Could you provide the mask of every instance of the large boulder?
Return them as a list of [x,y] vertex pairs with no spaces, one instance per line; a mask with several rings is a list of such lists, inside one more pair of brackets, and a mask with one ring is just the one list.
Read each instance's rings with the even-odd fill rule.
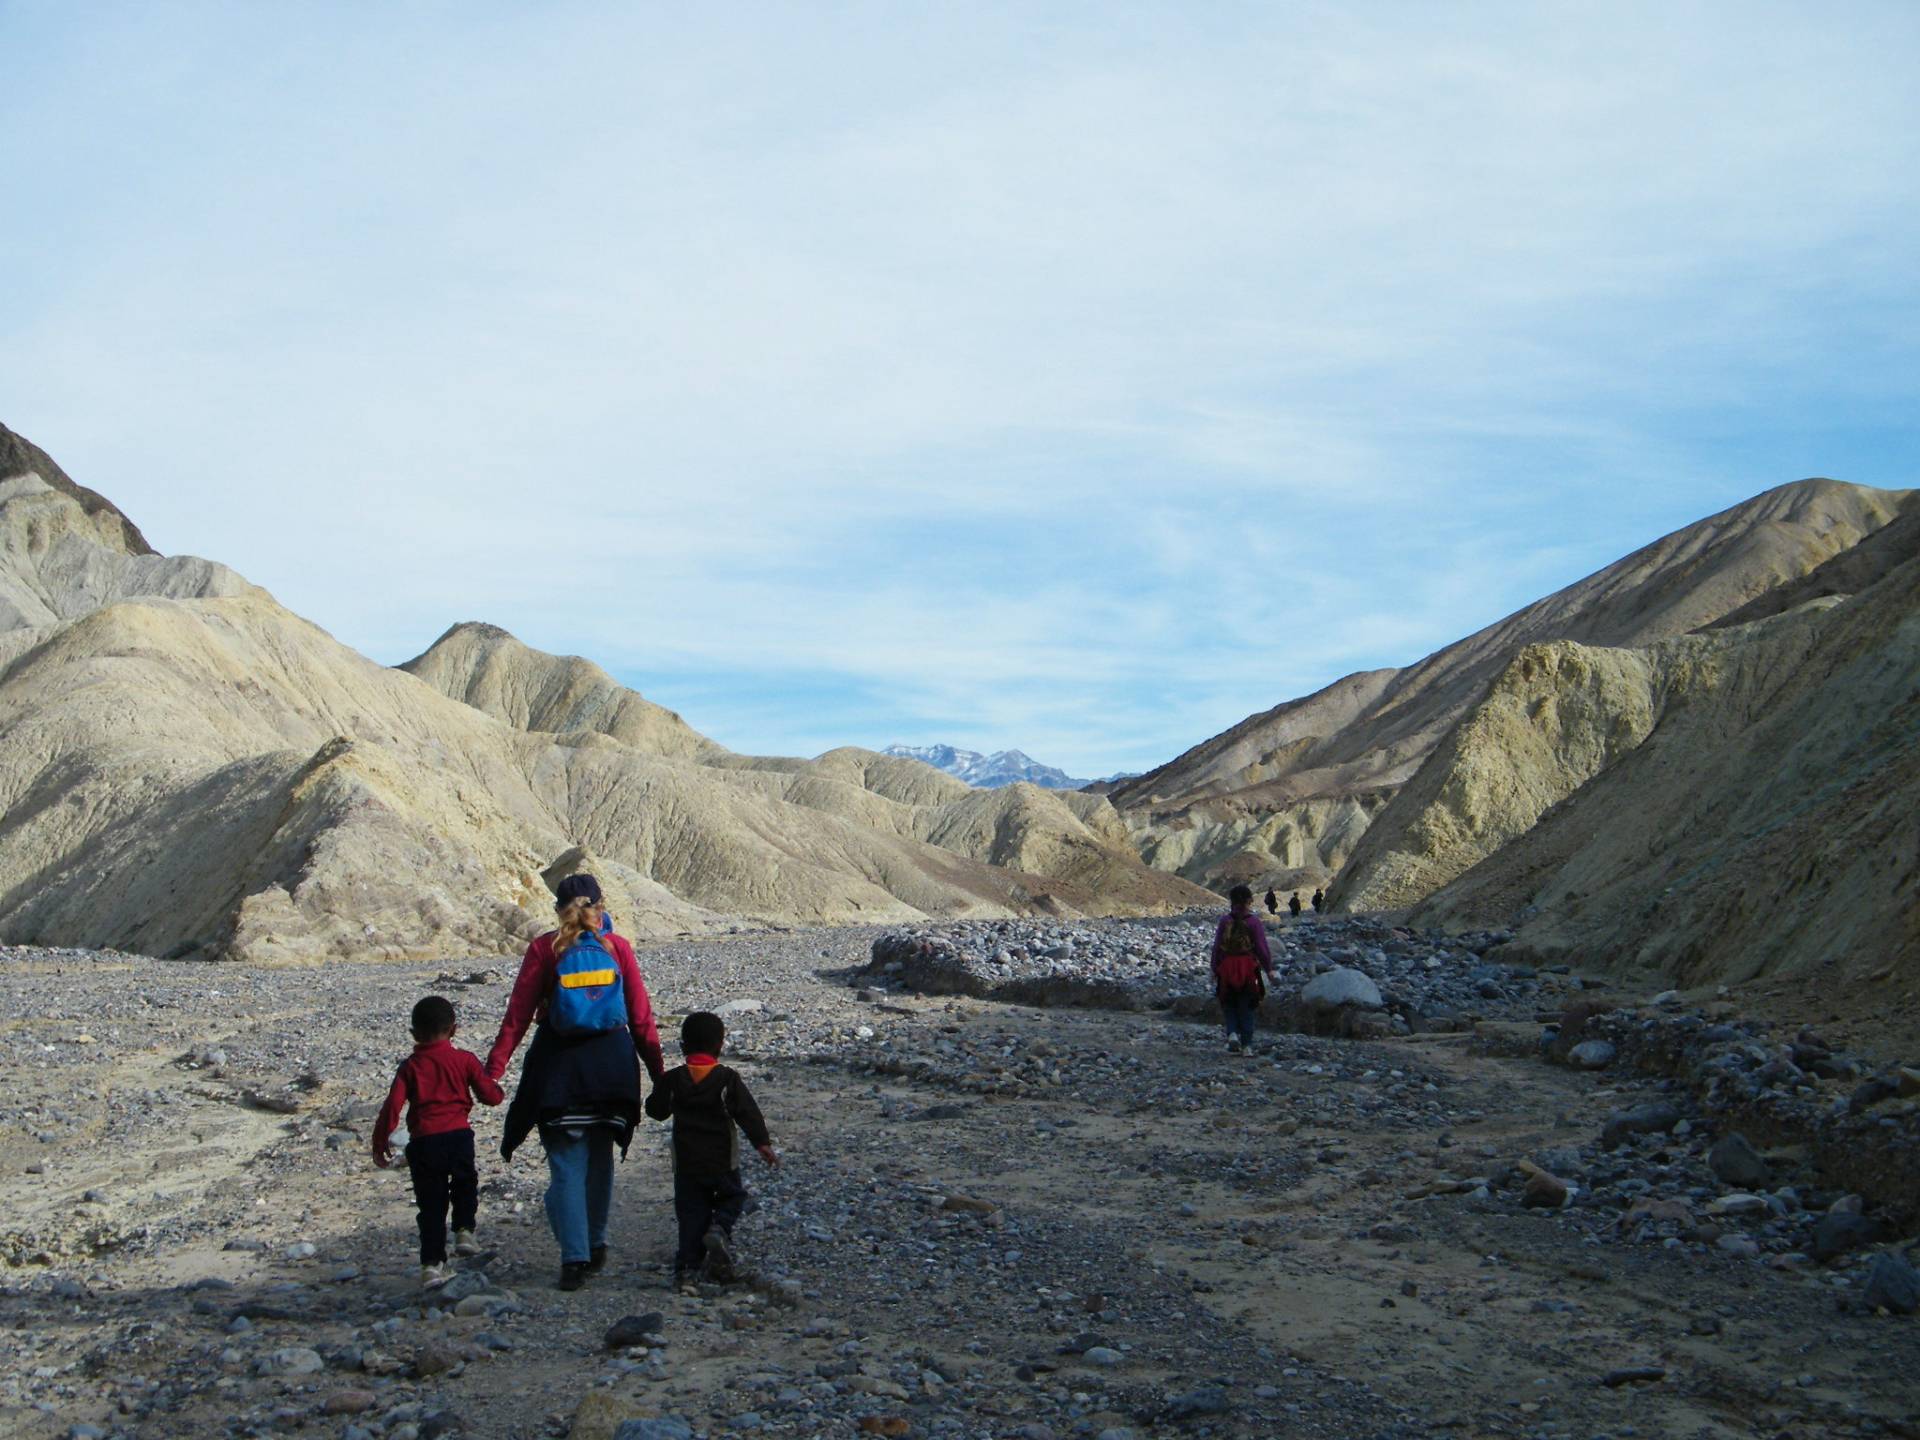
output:
[[1573,1068],[1583,1070],[1597,1070],[1606,1068],[1616,1058],[1617,1050],[1612,1042],[1600,1039],[1589,1039],[1574,1045],[1568,1053],[1568,1062]]
[[1372,979],[1362,972],[1352,968],[1340,967],[1320,974],[1304,986],[1300,993],[1300,1001],[1308,1009],[1319,1015],[1327,1015],[1348,1009],[1377,1010],[1384,1008],[1384,1000],[1378,987]]

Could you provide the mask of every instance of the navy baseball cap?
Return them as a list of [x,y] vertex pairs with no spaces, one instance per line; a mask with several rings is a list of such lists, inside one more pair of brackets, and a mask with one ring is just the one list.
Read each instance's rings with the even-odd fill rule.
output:
[[595,905],[602,903],[602,891],[595,877],[590,874],[581,873],[567,877],[560,882],[556,890],[556,908],[563,908],[573,900],[584,899]]

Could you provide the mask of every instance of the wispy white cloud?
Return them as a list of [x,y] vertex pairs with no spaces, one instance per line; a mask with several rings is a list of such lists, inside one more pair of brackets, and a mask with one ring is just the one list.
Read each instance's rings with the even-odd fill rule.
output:
[[296,12],[240,6],[6,9],[0,39],[22,61],[0,101],[0,152],[19,220],[0,236],[0,391],[8,420],[127,507],[162,545],[226,558],[353,644],[397,661],[459,617],[498,620],[536,644],[593,654],[731,744],[798,749],[893,738],[1017,746],[1082,772],[1143,765],[1346,670],[1409,660],[1650,538],[1766,485],[1854,461],[1853,479],[1909,484],[1919,287],[1903,248],[1919,217],[1920,107],[1909,79],[1920,14],[1899,4],[1568,7],[754,7],[683,13],[585,5]]

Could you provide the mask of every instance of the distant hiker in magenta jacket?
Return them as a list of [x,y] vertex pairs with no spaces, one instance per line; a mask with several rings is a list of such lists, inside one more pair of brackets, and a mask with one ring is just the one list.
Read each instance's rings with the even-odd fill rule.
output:
[[1255,1012],[1265,992],[1262,976],[1272,977],[1273,965],[1263,924],[1252,911],[1252,891],[1242,883],[1230,891],[1230,911],[1218,921],[1211,951],[1211,968],[1227,1034],[1228,1052],[1253,1052]]
[[551,1172],[544,1205],[561,1253],[560,1289],[575,1290],[605,1265],[615,1143],[624,1154],[641,1110],[639,1070],[642,1063],[657,1084],[665,1068],[649,995],[630,944],[608,926],[600,886],[591,874],[565,878],[557,888],[558,929],[536,938],[526,950],[500,1029],[485,1064],[488,1075],[500,1079],[528,1026],[538,1022],[504,1126],[500,1152],[505,1159],[537,1127]]

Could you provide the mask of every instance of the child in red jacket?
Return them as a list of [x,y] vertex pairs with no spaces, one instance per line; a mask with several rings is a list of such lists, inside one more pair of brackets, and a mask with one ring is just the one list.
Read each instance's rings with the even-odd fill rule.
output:
[[474,1055],[451,1044],[457,1025],[454,1007],[443,997],[429,996],[415,1004],[410,1021],[416,1049],[399,1067],[386,1102],[377,1119],[372,1141],[374,1163],[384,1169],[393,1162],[391,1138],[405,1106],[408,1142],[404,1151],[417,1203],[423,1286],[431,1290],[452,1278],[447,1263],[447,1211],[451,1201],[456,1254],[476,1254],[477,1186],[474,1140],[469,1118],[473,1096],[492,1107],[502,1103],[505,1094]]

